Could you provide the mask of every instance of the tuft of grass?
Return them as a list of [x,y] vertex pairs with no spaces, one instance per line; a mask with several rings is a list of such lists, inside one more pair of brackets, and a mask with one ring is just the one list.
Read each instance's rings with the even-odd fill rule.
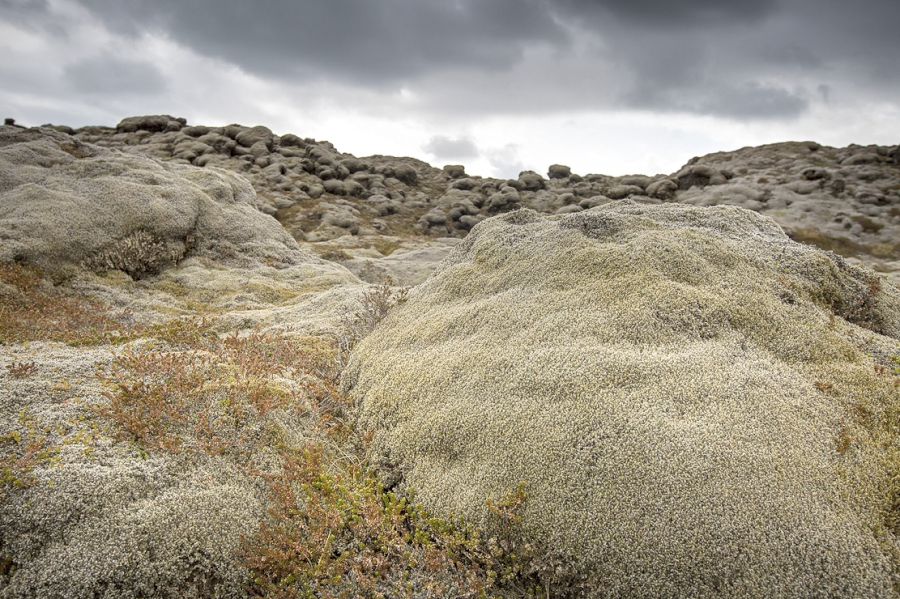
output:
[[371,246],[384,256],[388,256],[401,246],[401,242],[393,239],[384,239],[379,237],[373,241],[372,240]]
[[35,484],[36,480],[31,474],[36,467],[42,464],[54,462],[58,449],[50,443],[44,431],[39,430],[36,419],[26,411],[19,414],[19,426],[15,429],[0,437],[0,502],[8,487],[17,488],[29,487]]

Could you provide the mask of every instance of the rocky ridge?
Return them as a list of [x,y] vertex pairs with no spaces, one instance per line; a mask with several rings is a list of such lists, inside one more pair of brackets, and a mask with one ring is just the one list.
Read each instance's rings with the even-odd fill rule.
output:
[[898,147],[856,146],[835,149],[812,142],[787,142],[692,158],[683,168],[672,174],[613,176],[598,174],[575,175],[566,165],[550,165],[546,176],[529,170],[510,180],[469,176],[462,165],[446,165],[441,170],[416,159],[374,156],[360,158],[338,151],[332,144],[291,134],[277,135],[264,126],[188,126],[185,120],[167,116],[127,117],[116,127],[57,128],[84,142],[197,166],[215,166],[240,173],[250,181],[257,192],[259,209],[276,217],[297,240],[340,260],[356,273],[371,278],[372,273],[391,273],[391,265],[381,267],[377,260],[405,243],[404,250],[436,238],[462,238],[483,218],[525,207],[544,214],[572,213],[624,199],[650,204],[675,202],[701,206],[734,204],[773,218],[795,240],[806,242],[856,260],[900,282],[900,151]]

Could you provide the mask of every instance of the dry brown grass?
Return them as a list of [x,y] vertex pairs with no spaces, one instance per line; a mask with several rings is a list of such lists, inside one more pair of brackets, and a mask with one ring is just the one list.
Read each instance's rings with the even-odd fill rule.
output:
[[14,343],[41,340],[57,341],[77,345],[82,345],[121,341],[134,335],[138,332],[126,322],[127,318],[114,317],[107,306],[95,301],[80,297],[53,285],[44,279],[40,271],[28,265],[0,263],[0,343]]
[[154,331],[178,348],[126,351],[115,359],[112,370],[103,376],[108,403],[96,409],[99,414],[115,423],[117,439],[132,443],[146,451],[162,450],[175,453],[185,450],[198,450],[213,455],[225,453],[237,460],[247,460],[259,447],[274,441],[271,431],[265,432],[265,415],[275,409],[306,411],[326,405],[332,410],[341,403],[334,382],[327,378],[329,357],[307,342],[257,332],[219,337],[212,333],[205,321],[185,321],[158,328]]

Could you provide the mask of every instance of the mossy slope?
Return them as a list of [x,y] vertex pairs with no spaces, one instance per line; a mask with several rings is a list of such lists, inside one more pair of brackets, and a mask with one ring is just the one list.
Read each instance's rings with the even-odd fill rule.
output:
[[486,498],[504,496],[524,480],[527,495],[517,536],[543,546],[552,586],[611,597],[805,597],[896,596],[891,577],[897,568],[895,531],[896,424],[900,399],[896,378],[885,367],[900,348],[900,292],[868,272],[849,266],[839,257],[793,242],[768,218],[734,207],[645,206],[622,202],[577,214],[545,218],[525,209],[483,222],[453,253],[450,258],[362,343],[344,379],[344,388],[360,401],[360,424],[376,430],[375,454],[403,488],[413,487],[425,505],[441,514],[457,513],[490,526]]

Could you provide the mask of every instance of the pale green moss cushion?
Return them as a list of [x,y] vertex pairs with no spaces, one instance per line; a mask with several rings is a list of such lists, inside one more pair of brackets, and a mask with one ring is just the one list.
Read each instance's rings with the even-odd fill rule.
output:
[[482,222],[439,268],[359,346],[343,385],[360,403],[360,423],[377,431],[373,457],[402,488],[414,488],[420,500],[443,516],[453,512],[490,526],[485,499],[503,497],[524,480],[528,497],[518,535],[545,545],[548,561],[560,563],[559,584],[587,579],[589,593],[621,597],[727,596],[732,597],[892,597],[891,576],[897,544],[891,528],[894,434],[884,422],[897,415],[898,391],[890,374],[876,374],[875,365],[900,352],[900,295],[895,288],[825,252],[790,241],[772,220],[735,207],[697,208],[675,205],[647,206],[624,201],[577,214],[545,218],[525,209]]

